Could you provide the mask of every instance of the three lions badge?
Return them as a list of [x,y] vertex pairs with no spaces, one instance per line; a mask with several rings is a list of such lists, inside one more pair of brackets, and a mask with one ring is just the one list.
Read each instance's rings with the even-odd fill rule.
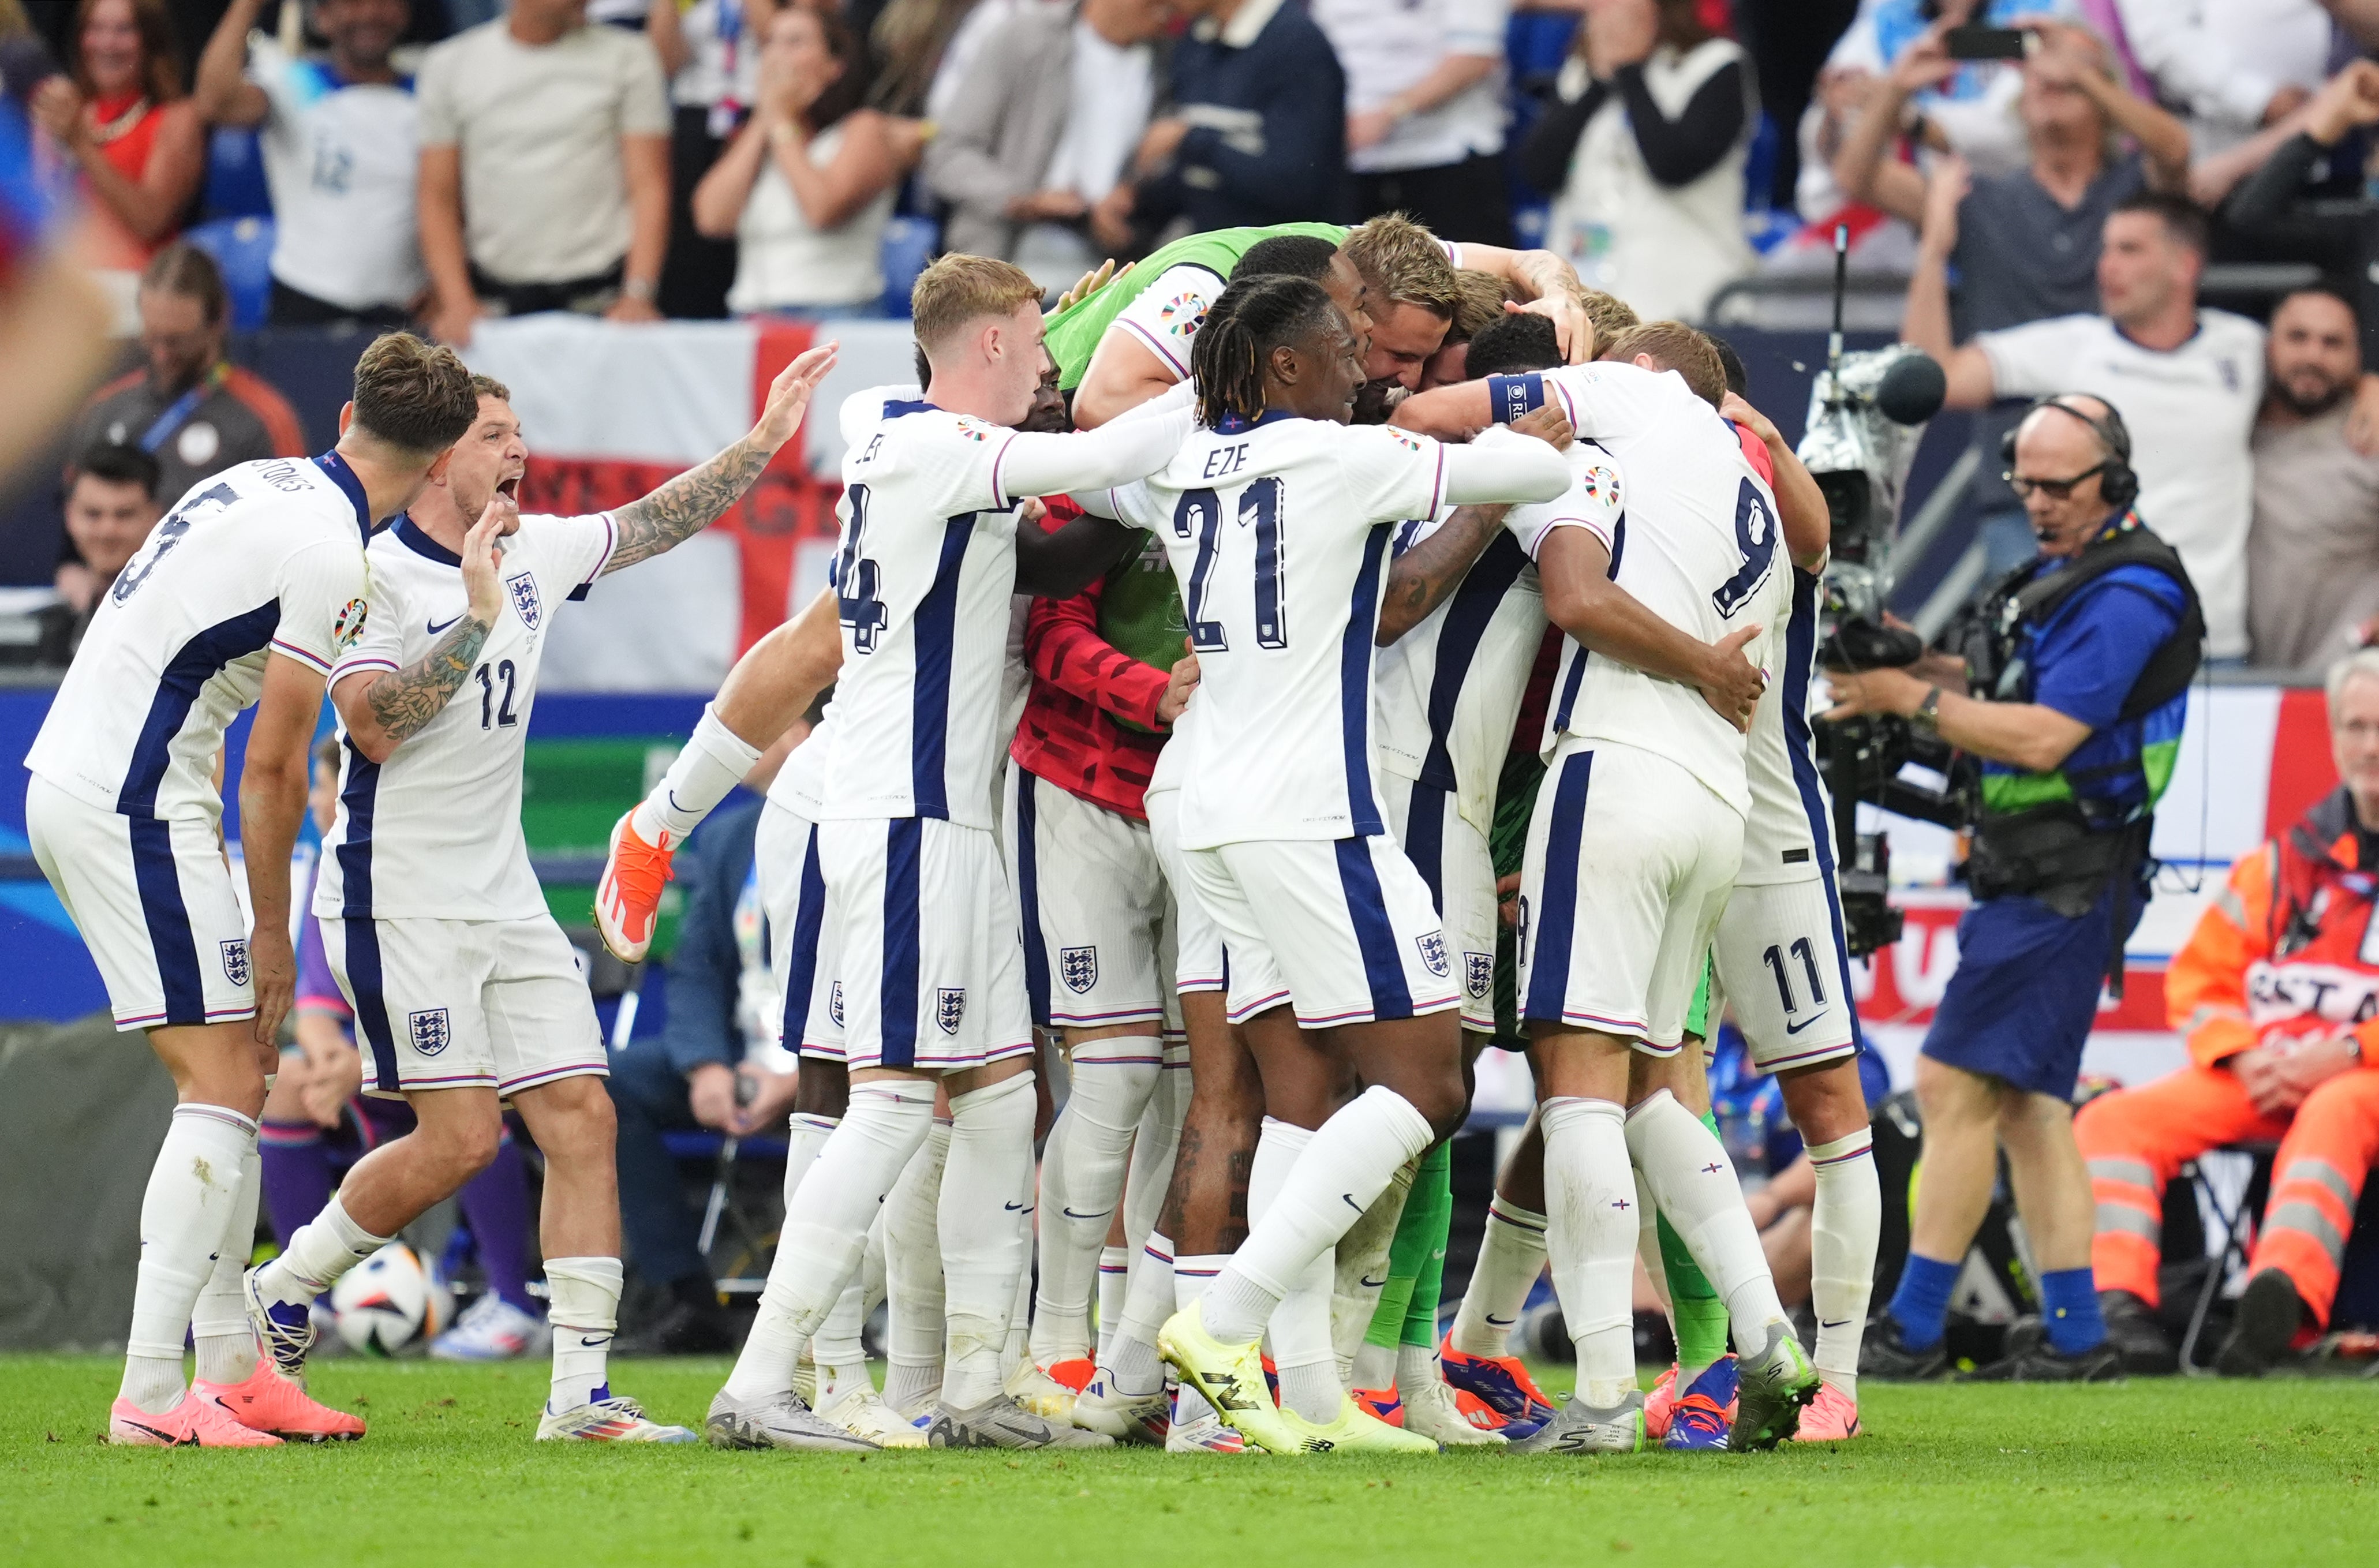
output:
[[1076,995],[1087,994],[1096,983],[1098,968],[1096,946],[1066,947],[1059,949],[1059,975],[1066,986]]
[[452,1038],[449,1010],[443,1007],[412,1012],[408,1016],[408,1030],[413,1049],[420,1055],[435,1057],[446,1049]]
[[538,630],[541,622],[541,600],[533,573],[524,571],[506,579],[505,583],[511,601],[522,623],[531,631]]

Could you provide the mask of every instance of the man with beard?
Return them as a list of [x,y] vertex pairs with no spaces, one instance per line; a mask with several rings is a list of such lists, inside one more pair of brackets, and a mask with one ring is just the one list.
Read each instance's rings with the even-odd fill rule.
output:
[[2344,296],[2325,285],[2303,288],[2285,296],[2273,314],[2267,353],[2267,390],[2251,444],[2254,465],[2253,511],[2248,543],[2251,662],[2261,668],[2318,671],[2361,642],[2379,611],[2379,461],[2355,452],[2345,434],[2361,367],[2357,311]]

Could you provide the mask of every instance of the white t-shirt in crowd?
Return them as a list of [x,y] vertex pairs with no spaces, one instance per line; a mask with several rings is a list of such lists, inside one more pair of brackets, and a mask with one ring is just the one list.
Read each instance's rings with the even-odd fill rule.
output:
[[1310,12],[1328,39],[1345,72],[1348,112],[1370,110],[1420,82],[1449,55],[1491,56],[1497,65],[1488,76],[1431,110],[1404,117],[1378,144],[1348,152],[1347,163],[1358,174],[1443,167],[1479,154],[1498,152],[1503,145],[1504,35],[1510,0],[1310,0]]
[[[680,106],[713,108],[728,103],[749,104],[756,100],[760,40],[754,30],[745,0],[699,0],[681,12],[679,22],[682,39],[689,52],[688,62],[670,81],[671,102]],[[714,134],[723,135],[733,127],[712,126]]]
[[427,283],[416,232],[417,109],[411,79],[376,84],[345,82],[324,58],[295,57],[260,37],[252,42],[247,72],[270,105],[259,137],[277,224],[271,270],[285,286],[354,310],[408,304]]
[[[842,223],[824,230],[811,224],[769,148],[737,223],[737,271],[726,303],[738,315],[787,308],[838,307],[873,303],[885,288],[880,261],[883,236],[898,193],[889,186]],[[804,151],[813,167],[827,167],[841,150],[849,121],[839,121],[810,139]]]
[[2142,483],[2136,507],[2144,524],[2180,552],[2199,595],[2207,628],[2207,656],[2225,659],[2247,655],[2245,551],[2252,508],[2252,434],[2264,387],[2264,332],[2252,320],[2222,311],[2203,309],[2195,334],[2169,353],[2143,348],[2103,316],[2075,314],[1974,337],[1991,365],[1996,393],[2001,397],[2038,397],[2070,392],[2101,396],[2120,413],[2133,442],[2132,465]]
[[[315,914],[477,921],[535,919],[548,912],[540,885],[530,865],[521,822],[525,754],[544,640],[550,618],[601,574],[618,544],[618,530],[608,513],[577,517],[525,516],[497,563],[505,598],[472,670],[442,709],[378,765],[351,750],[344,762],[338,817],[325,838],[313,904]],[[469,605],[460,559],[405,516],[370,545],[370,611],[363,633],[341,657],[329,677],[333,687],[352,672],[401,670],[426,658]]]
[[1119,47],[1102,37],[1091,24],[1078,18],[1072,25],[1068,119],[1041,183],[1045,189],[1070,189],[1093,203],[1113,191],[1148,122],[1153,96],[1152,50],[1145,44]]
[[582,26],[550,44],[533,47],[518,42],[501,18],[448,40],[427,53],[417,80],[422,146],[459,146],[466,249],[472,262],[495,279],[511,283],[562,283],[600,274],[625,256],[631,224],[621,139],[627,136],[669,137],[671,115],[657,54],[645,37],[610,27]]

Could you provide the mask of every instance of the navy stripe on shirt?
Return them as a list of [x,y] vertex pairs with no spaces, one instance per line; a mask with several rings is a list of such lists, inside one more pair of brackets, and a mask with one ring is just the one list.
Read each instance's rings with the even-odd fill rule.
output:
[[935,578],[914,616],[915,667],[912,690],[912,755],[913,808],[917,816],[948,818],[947,767],[949,699],[956,626],[957,602],[966,549],[974,527],[974,513],[948,518]]
[[135,818],[154,816],[157,793],[172,763],[172,749],[202,687],[235,659],[261,651],[270,644],[278,626],[280,607],[276,599],[204,629],[187,641],[164,668],[127,765],[115,810]]
[[1359,838],[1383,834],[1387,830],[1379,816],[1372,776],[1368,724],[1371,695],[1371,665],[1379,616],[1384,561],[1395,526],[1386,524],[1372,526],[1366,540],[1362,565],[1351,593],[1348,620],[1341,645],[1342,729],[1349,816],[1353,835]]

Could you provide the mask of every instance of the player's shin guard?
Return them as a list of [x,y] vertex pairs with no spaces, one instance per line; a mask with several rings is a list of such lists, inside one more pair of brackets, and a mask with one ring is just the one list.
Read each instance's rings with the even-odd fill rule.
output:
[[948,1348],[941,1400],[944,1408],[971,1409],[999,1396],[1002,1386],[1000,1358],[1028,1249],[1019,1218],[1031,1202],[1034,1101],[1033,1077],[1028,1073],[951,1098],[953,1128],[937,1219],[947,1290]]
[[252,1147],[241,1164],[240,1191],[233,1203],[226,1229],[206,1285],[202,1288],[192,1314],[191,1333],[197,1351],[197,1378],[203,1382],[230,1385],[244,1382],[255,1372],[257,1343],[247,1313],[241,1283],[252,1251],[262,1184],[260,1153]]
[[1134,1137],[1162,1078],[1163,1042],[1153,1035],[1109,1037],[1084,1042],[1073,1047],[1071,1092],[1050,1140],[1052,1158],[1046,1161],[1039,1219],[1040,1281],[1032,1328],[1033,1358],[1044,1367],[1086,1356],[1092,1345],[1088,1313],[1095,1267],[1122,1193]]
[[922,1147],[903,1171],[887,1202],[884,1216],[888,1309],[886,1402],[912,1418],[931,1407],[940,1390],[945,1335],[946,1298],[938,1236],[937,1210],[951,1134],[949,1122],[936,1119]]
[[1509,1354],[1509,1336],[1546,1264],[1548,1216],[1517,1205],[1499,1193],[1491,1200],[1479,1253],[1449,1339],[1453,1348],[1466,1355],[1494,1358]]
[[1341,1378],[1354,1387],[1385,1386],[1365,1381],[1356,1377],[1356,1367],[1376,1317],[1383,1310],[1383,1295],[1392,1281],[1391,1257],[1419,1164],[1410,1161],[1395,1174],[1386,1188],[1340,1240],[1334,1251],[1333,1339]]
[[647,843],[659,847],[675,847],[742,781],[757,761],[762,751],[736,736],[719,718],[715,703],[706,706],[694,731],[661,779],[634,811],[634,829]]
[[791,1392],[801,1351],[824,1321],[859,1266],[868,1229],[905,1164],[924,1141],[932,1120],[934,1085],[919,1080],[885,1079],[852,1086],[848,1110],[799,1184],[796,1205],[788,1212],[754,1326],[724,1388],[737,1400],[761,1399]]
[[1750,1218],[1734,1169],[1718,1139],[1665,1090],[1654,1093],[1625,1115],[1626,1148],[1651,1188],[1660,1210],[1727,1306],[1738,1345],[1757,1345],[1765,1342],[1767,1326],[1785,1319],[1755,1225]]
[[1542,1111],[1550,1224],[1548,1238],[1554,1286],[1576,1348],[1581,1400],[1593,1408],[1614,1408],[1635,1386],[1630,1295],[1638,1227],[1622,1108],[1612,1102],[1564,1097],[1544,1102]]
[[1108,1373],[1110,1391],[1122,1395],[1151,1394],[1163,1388],[1164,1369],[1154,1344],[1159,1329],[1176,1308],[1173,1243],[1161,1234],[1152,1234],[1129,1276],[1124,1307],[1101,1364]]
[[1814,1361],[1825,1381],[1854,1398],[1862,1335],[1868,1310],[1881,1222],[1881,1194],[1871,1152],[1872,1129],[1862,1127],[1849,1136],[1808,1149],[1817,1182],[1812,1224],[1812,1306],[1818,1322]]
[[623,1283],[622,1263],[617,1257],[548,1258],[546,1266],[552,1342],[552,1379],[547,1411],[557,1414],[608,1396],[608,1349],[616,1333],[618,1304]]
[[1211,1288],[1202,1309],[1205,1330],[1222,1343],[1248,1343],[1258,1337],[1273,1309],[1313,1259],[1331,1248],[1387,1185],[1396,1169],[1435,1141],[1434,1129],[1413,1104],[1383,1085],[1375,1085],[1328,1118],[1290,1173],[1279,1197]]

